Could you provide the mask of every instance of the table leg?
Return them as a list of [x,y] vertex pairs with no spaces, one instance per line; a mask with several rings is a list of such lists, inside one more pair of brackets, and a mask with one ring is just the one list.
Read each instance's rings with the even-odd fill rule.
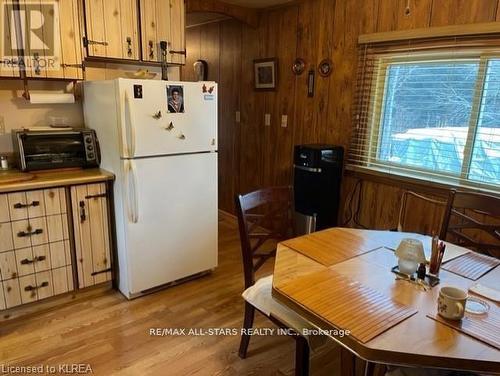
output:
[[346,349],[342,347],[341,348],[340,350],[341,352],[340,356],[341,360],[341,376],[355,376],[356,366],[356,358],[351,352]]

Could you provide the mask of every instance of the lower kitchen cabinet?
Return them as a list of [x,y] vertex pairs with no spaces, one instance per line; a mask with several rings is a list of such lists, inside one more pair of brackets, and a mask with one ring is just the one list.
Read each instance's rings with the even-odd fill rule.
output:
[[75,245],[78,275],[78,287],[82,288],[94,285],[111,280],[111,256],[109,232],[109,218],[106,186],[104,183],[92,184],[71,187],[71,195],[75,241]]
[[52,297],[82,288],[95,285],[112,280],[111,265],[110,209],[108,198],[108,183],[104,182],[35,190],[0,193],[0,311]]

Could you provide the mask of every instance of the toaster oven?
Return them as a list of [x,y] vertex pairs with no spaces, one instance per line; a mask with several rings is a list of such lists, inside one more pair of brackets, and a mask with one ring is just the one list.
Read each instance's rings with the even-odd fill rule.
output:
[[99,144],[95,132],[90,129],[72,129],[37,130],[29,129],[12,130],[12,133],[15,157],[19,169],[23,171],[30,171],[61,168],[79,167],[86,168],[99,166],[100,158],[100,153]]

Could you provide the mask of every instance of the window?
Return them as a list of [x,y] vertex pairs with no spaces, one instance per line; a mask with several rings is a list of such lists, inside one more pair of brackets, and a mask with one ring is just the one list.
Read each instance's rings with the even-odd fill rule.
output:
[[348,167],[376,170],[383,172],[460,185],[484,187],[491,190],[500,191],[500,53],[487,48],[482,51],[474,48],[469,51],[465,49],[438,49],[435,42],[429,50],[420,46],[405,52],[404,47],[392,45],[361,50],[359,60],[354,134],[348,158]]

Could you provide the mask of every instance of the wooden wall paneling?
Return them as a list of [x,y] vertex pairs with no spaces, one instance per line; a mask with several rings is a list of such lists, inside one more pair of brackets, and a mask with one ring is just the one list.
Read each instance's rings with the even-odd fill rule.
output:
[[500,21],[500,0],[499,0],[497,6],[496,17],[496,21]]
[[181,67],[181,79],[185,81],[194,81],[196,80],[193,69],[193,63],[201,58],[200,51],[201,31],[201,27],[186,28],[186,50],[187,48],[186,64]]
[[[376,31],[380,32],[385,31],[403,30],[424,27],[428,27],[430,22],[432,4],[434,0],[410,0],[409,2],[406,0],[381,0],[379,9],[378,10],[378,22]],[[406,8],[409,5],[410,14],[406,14]],[[437,0],[439,8],[440,6],[441,0]]]
[[[261,128],[257,136],[261,145],[260,164],[260,168],[258,172],[260,175],[261,187],[267,187],[272,186],[272,176],[273,172],[277,166],[272,165],[273,156],[276,145],[276,136],[272,135],[276,132],[278,125],[276,121],[272,102],[272,98],[279,92],[279,83],[282,77],[278,77],[278,85],[274,91],[259,91],[254,94],[263,99],[263,107],[259,110]],[[263,58],[278,58],[278,69],[281,64],[285,64],[277,54],[275,42],[273,38],[271,29],[275,29],[276,23],[278,22],[279,12],[266,12],[261,15],[261,26],[263,34],[260,41],[261,45],[261,53]],[[265,125],[265,117],[267,113],[270,117],[270,125]],[[250,69],[253,73],[253,64]]]
[[241,86],[241,111],[240,138],[239,142],[240,148],[240,162],[239,193],[245,193],[260,188],[262,180],[260,172],[262,168],[262,145],[260,137],[264,121],[264,115],[265,99],[261,92],[256,92],[254,88],[253,65],[253,60],[263,57],[264,53],[261,42],[265,37],[266,28],[261,24],[265,23],[261,21],[261,23],[257,29],[253,29],[248,27],[243,27],[242,32],[242,73],[240,82]]
[[212,23],[201,26],[200,31],[200,55],[208,64],[208,80],[218,82],[219,78],[220,48],[221,44],[220,39],[220,23]]
[[[307,97],[307,78],[309,70],[316,70],[317,67],[319,42],[319,29],[326,26],[320,20],[320,0],[299,3],[299,10],[297,26],[297,39],[296,54],[306,62],[306,68],[303,74],[296,77],[295,106],[295,116],[294,143],[299,144],[317,142],[317,137],[315,115],[317,110],[316,105],[316,100],[318,93],[315,87],[315,97],[311,98]],[[316,76],[316,84],[320,78]]]
[[[353,92],[356,74],[357,54],[357,38],[360,33],[374,32],[376,30],[377,20],[374,16],[385,1],[373,0],[357,0],[348,2],[338,1],[336,5],[334,23],[335,27],[332,37],[334,41],[333,52],[334,70],[330,78],[330,91],[328,105],[328,123],[325,138],[327,142],[341,145],[347,148],[350,140],[352,121],[352,110]],[[358,22],[351,21],[358,18]]]
[[[269,55],[273,55],[271,49],[279,59],[278,72],[278,90],[268,94],[268,110],[271,115],[271,124],[270,135],[271,139],[264,145],[268,145],[266,156],[267,156],[265,171],[268,176],[267,183],[274,186],[290,184],[291,180],[292,167],[294,120],[295,88],[295,77],[291,70],[292,63],[296,56],[296,48],[297,40],[296,25],[298,14],[298,6],[293,6],[271,12],[269,16],[268,43]],[[281,127],[281,119],[283,115],[287,115],[287,127]]]
[[234,212],[234,196],[238,192],[239,172],[239,142],[240,124],[236,122],[236,112],[240,110],[240,82],[242,71],[241,61],[242,45],[242,24],[235,20],[221,21],[220,38],[220,56],[219,69],[220,73],[219,84],[219,120],[218,139],[219,161],[219,208],[228,212]]
[[[319,48],[316,64],[316,95],[315,97],[316,117],[315,121],[316,125],[317,142],[329,142],[328,133],[330,125],[329,123],[328,104],[330,100],[330,83],[333,76],[325,77],[321,77],[318,73],[318,66],[322,60],[327,58],[333,61],[332,56],[334,48],[334,39],[333,39],[335,24],[335,11],[336,1],[326,0],[321,0],[319,4],[321,18],[317,23],[323,26],[319,28],[318,36]],[[338,62],[333,65],[334,70]]]
[[498,4],[498,0],[433,0],[431,21],[429,26],[444,26],[454,24],[462,24],[495,21]]

